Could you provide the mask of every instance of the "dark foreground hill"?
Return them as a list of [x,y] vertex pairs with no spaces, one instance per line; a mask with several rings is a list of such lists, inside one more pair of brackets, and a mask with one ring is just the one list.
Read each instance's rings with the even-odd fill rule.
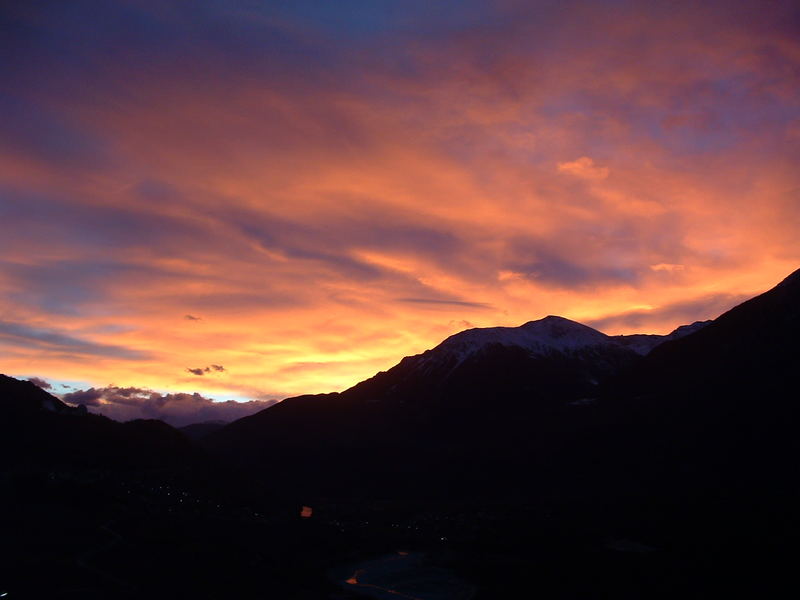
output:
[[614,415],[608,426],[596,432],[615,443],[602,445],[605,468],[620,485],[635,485],[642,508],[678,520],[673,535],[690,527],[722,538],[732,534],[762,547],[785,547],[796,542],[800,531],[796,508],[800,495],[800,483],[791,474],[800,455],[800,396],[797,378],[800,373],[800,270],[768,292],[739,305],[693,335],[661,345],[628,372],[608,383],[601,396],[602,416]]
[[182,433],[160,421],[117,422],[69,406],[30,383],[0,375],[0,596],[11,599],[204,598],[321,598],[336,587],[324,577],[336,552],[326,534],[299,521],[299,509],[288,490],[274,490],[215,460]]
[[101,416],[87,413],[84,407],[73,408],[31,383],[0,375],[0,465],[27,466],[33,468],[40,465],[91,468],[139,469],[148,468],[188,467],[203,462],[203,453],[176,430],[158,420],[138,420],[121,424]]

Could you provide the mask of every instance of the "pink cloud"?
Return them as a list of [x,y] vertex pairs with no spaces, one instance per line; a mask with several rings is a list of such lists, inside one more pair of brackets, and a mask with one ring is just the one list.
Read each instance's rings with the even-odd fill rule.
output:
[[559,172],[569,174],[583,179],[596,180],[602,180],[608,178],[610,171],[608,167],[598,167],[590,157],[582,157],[573,161],[558,163],[557,167]]

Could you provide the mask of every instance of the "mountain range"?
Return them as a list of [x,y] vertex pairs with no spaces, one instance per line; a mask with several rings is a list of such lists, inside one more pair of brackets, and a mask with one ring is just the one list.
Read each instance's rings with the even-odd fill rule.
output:
[[[639,363],[655,347],[703,328],[707,321],[683,327],[666,336],[646,335],[610,336],[563,317],[551,316],[513,328],[502,327],[471,329],[451,336],[431,350],[403,359],[399,364],[343,392],[291,398],[256,414],[239,420],[205,437],[202,442],[209,450],[253,470],[276,474],[283,480],[311,493],[335,494],[391,493],[384,480],[398,481],[401,474],[416,484],[401,487],[418,493],[423,481],[428,492],[438,493],[445,487],[451,494],[465,486],[474,489],[476,477],[496,477],[517,461],[526,461],[561,446],[571,430],[585,426],[581,405],[590,403],[599,392],[601,383]],[[463,471],[476,461],[483,465],[474,476],[464,477]],[[524,481],[514,480],[512,489],[518,488]],[[509,485],[502,485],[502,494],[509,493]]]
[[[648,582],[658,582],[664,569],[679,569],[708,598],[732,568],[782,580],[777,564],[795,546],[800,528],[797,512],[800,489],[795,473],[800,448],[797,376],[800,372],[800,274],[798,270],[771,290],[736,307],[716,319],[681,327],[666,336],[610,336],[563,317],[550,316],[513,328],[471,329],[451,336],[432,349],[408,358],[343,392],[293,397],[228,425],[208,424],[181,432],[155,420],[121,424],[68,405],[28,382],[0,376],[0,465],[7,481],[23,473],[104,472],[106,480],[182,481],[185,489],[228,490],[237,503],[270,496],[271,507],[307,504],[322,512],[346,505],[364,514],[379,506],[393,506],[396,515],[420,506],[446,520],[466,511],[484,536],[469,549],[484,552],[500,538],[516,554],[513,525],[499,534],[498,516],[524,507],[537,515],[525,521],[532,534],[559,547],[565,561],[576,560],[590,570],[598,554],[584,550],[601,539],[636,539],[636,544],[613,542],[613,548],[657,548],[660,554],[646,565]],[[686,591],[677,580],[651,597],[670,597]],[[547,546],[531,539],[539,560],[546,560]],[[125,509],[146,519],[139,503]],[[641,597],[636,589],[623,597]],[[496,581],[486,589],[502,589]]]

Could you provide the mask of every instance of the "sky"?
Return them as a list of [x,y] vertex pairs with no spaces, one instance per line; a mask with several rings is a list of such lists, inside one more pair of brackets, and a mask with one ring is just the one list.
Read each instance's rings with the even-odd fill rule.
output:
[[0,372],[39,379],[54,391],[119,419],[153,415],[177,422],[234,418],[291,395],[342,390],[466,328],[520,324],[555,313],[612,333],[666,333],[682,324],[712,317],[773,286],[800,265],[800,10],[794,1],[416,1],[78,1],[1,3],[0,25]]

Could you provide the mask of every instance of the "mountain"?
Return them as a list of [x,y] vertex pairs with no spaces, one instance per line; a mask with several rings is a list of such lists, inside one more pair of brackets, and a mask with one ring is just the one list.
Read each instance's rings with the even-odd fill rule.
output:
[[84,407],[70,407],[55,397],[31,383],[0,375],[0,457],[0,465],[7,465],[35,467],[42,465],[52,467],[63,465],[72,468],[151,468],[192,464],[200,460],[200,453],[176,430],[160,421],[142,420],[119,423],[105,417],[87,413]]
[[[641,356],[665,340],[677,339],[704,326],[699,323],[666,336],[611,336],[562,317],[551,316],[516,327],[475,328],[455,334],[431,350],[403,359],[399,364],[343,392],[291,398],[247,418],[241,419],[203,438],[203,443],[211,450],[256,471],[277,476],[312,491],[316,482],[327,493],[364,493],[365,487],[381,488],[381,478],[401,477],[431,480],[430,488],[463,485],[459,478],[468,464],[486,463],[481,475],[502,478],[505,471],[525,468],[533,455],[549,461],[548,453],[562,446],[577,429],[589,426],[578,406],[593,402],[603,382],[643,360]],[[523,488],[529,484],[516,480]]]
[[678,339],[705,327],[710,321],[701,321],[679,327],[667,335],[639,334],[609,336],[583,324],[562,317],[550,315],[542,319],[529,322],[519,327],[507,327],[475,328],[458,333],[448,338],[430,352],[435,355],[441,356],[448,355],[463,360],[488,346],[498,344],[526,349],[532,356],[543,356],[554,352],[573,353],[588,348],[613,347],[629,349],[640,355],[646,355],[659,345],[667,341]]
[[[800,334],[800,271],[796,271],[773,289],[734,308],[691,335],[659,345],[630,371],[607,382],[600,394],[605,413],[615,415],[613,435],[617,441],[616,461],[627,464],[628,471],[619,477],[631,477],[631,473],[655,494],[667,494],[669,488],[703,490],[718,496],[725,489],[730,495],[756,502],[753,490],[774,494],[777,486],[783,491],[775,497],[789,498],[798,492],[798,486],[785,478],[786,469],[800,454],[798,387],[797,377],[800,372],[800,356],[797,345]],[[633,456],[623,447],[638,448]]]
[[339,411],[354,409],[377,413],[384,411],[399,410],[420,419],[434,419],[442,413],[452,419],[451,411],[462,412],[469,407],[483,409],[486,401],[501,403],[507,400],[506,393],[522,398],[530,407],[532,400],[541,404],[553,400],[574,400],[596,392],[599,382],[629,366],[663,342],[678,339],[704,327],[708,321],[678,328],[668,335],[629,335],[609,336],[582,324],[557,316],[549,316],[517,327],[474,328],[453,335],[434,348],[417,355],[404,358],[399,364],[341,393],[314,395],[291,398],[227,427],[225,435],[246,425],[263,422],[303,409],[326,410],[319,405],[325,404]]
[[658,346],[666,342],[682,338],[703,328],[710,324],[711,320],[697,321],[691,324],[681,326],[666,335],[642,334],[618,335],[613,337],[617,342],[643,356],[648,354]]
[[739,305],[724,314],[693,335],[666,343],[655,349],[640,366],[636,374],[626,382],[627,387],[680,389],[691,393],[722,387],[728,390],[754,389],[786,391],[785,385],[792,386],[799,362],[797,346],[800,337],[800,269],[771,290]]
[[[318,507],[347,500],[364,512],[366,505],[440,506],[434,517],[459,523],[451,533],[476,527],[484,538],[468,547],[483,554],[460,557],[473,573],[485,572],[489,588],[516,571],[512,563],[530,545],[551,587],[549,597],[583,597],[557,592],[566,564],[579,564],[611,590],[625,584],[624,597],[717,597],[751,587],[757,593],[797,587],[785,563],[800,539],[800,482],[794,475],[800,454],[800,408],[797,379],[800,368],[800,270],[773,289],[730,310],[712,322],[697,323],[659,339],[641,336],[612,337],[554,316],[519,327],[462,331],[426,353],[403,359],[398,365],[341,393],[293,398],[229,425],[205,438],[209,448],[245,465],[253,474],[290,486]],[[642,553],[629,562],[609,556],[607,551]],[[498,543],[509,558],[490,566]],[[505,517],[512,521],[503,529],[498,525]]]
[[147,598],[163,599],[189,596],[209,600],[221,598],[328,598],[334,586],[324,580],[328,557],[319,533],[299,524],[299,503],[279,490],[272,490],[210,457],[184,434],[161,421],[143,420],[120,423],[67,405],[31,383],[0,375],[0,528],[4,538],[0,550],[0,596],[12,598]]
[[795,273],[774,289],[735,308],[714,320],[687,325],[666,336],[609,336],[574,321],[552,316],[514,328],[472,329],[453,335],[431,350],[403,359],[399,364],[343,392],[291,398],[210,434],[202,442],[210,449],[265,477],[278,477],[308,494],[389,494],[422,489],[434,495],[460,489],[483,494],[527,494],[545,488],[565,499],[614,481],[615,497],[668,493],[669,485],[686,490],[703,479],[733,481],[733,471],[745,464],[755,477],[755,457],[764,458],[762,451],[795,453],[796,407],[789,399],[797,393],[794,373],[800,372],[795,341],[799,339],[800,275]]
[[36,415],[45,411],[63,415],[86,415],[86,408],[74,408],[69,406],[31,382],[19,380],[0,374],[0,397],[3,401],[0,406],[6,421],[11,419],[15,420]]
[[[343,597],[324,576],[344,564],[411,548],[429,553],[428,565],[451,568],[478,587],[479,598],[517,597],[521,588],[547,598],[604,597],[632,598],[721,597],[745,590],[770,597],[797,588],[791,563],[800,534],[800,483],[794,475],[800,451],[797,375],[800,371],[800,270],[773,289],[712,320],[687,326],[665,336],[608,336],[578,323],[552,316],[517,327],[467,330],[341,393],[295,397],[201,436],[205,454],[182,432],[153,420],[121,424],[71,407],[31,384],[0,375],[0,526],[9,540],[0,551],[0,579],[14,597],[172,597],[189,594],[198,598]],[[299,503],[314,507],[312,519],[299,519]],[[228,465],[241,465],[248,476],[240,476]]]
[[198,440],[220,429],[226,425],[228,421],[213,420],[215,421],[210,421],[195,423],[178,428],[186,436],[193,440]]

